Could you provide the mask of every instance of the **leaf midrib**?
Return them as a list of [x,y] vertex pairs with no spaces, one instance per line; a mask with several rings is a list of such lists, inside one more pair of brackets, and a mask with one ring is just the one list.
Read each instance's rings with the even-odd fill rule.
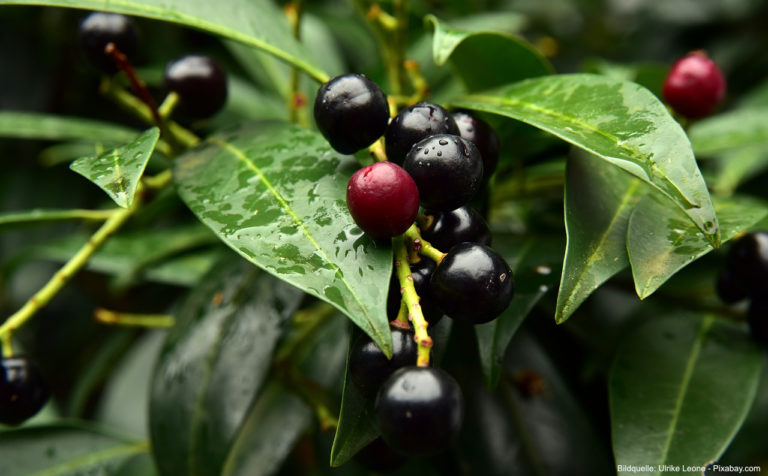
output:
[[700,327],[688,357],[675,403],[673,415],[667,430],[667,437],[663,447],[661,456],[659,460],[659,464],[665,464],[672,442],[675,433],[682,407],[686,397],[690,382],[706,336],[714,322],[714,317],[708,316],[701,320]]
[[[320,246],[306,227],[302,219],[298,217],[285,199],[266,177],[258,166],[252,161],[238,148],[234,145],[226,141],[213,137],[208,140],[217,145],[234,156],[246,166],[253,171],[295,223],[315,249],[324,262],[325,262],[334,270],[336,278],[342,283],[354,300],[358,308],[362,313],[370,329],[376,336],[378,341],[384,341],[384,338],[374,324],[373,320],[368,310],[362,303],[362,301],[345,277],[341,270],[328,256]],[[330,303],[344,312],[336,303]]]
[[123,455],[137,454],[146,453],[149,449],[149,442],[139,442],[137,443],[125,444],[90,453],[82,457],[73,459],[41,471],[30,474],[29,476],[53,476],[71,473],[72,471]]

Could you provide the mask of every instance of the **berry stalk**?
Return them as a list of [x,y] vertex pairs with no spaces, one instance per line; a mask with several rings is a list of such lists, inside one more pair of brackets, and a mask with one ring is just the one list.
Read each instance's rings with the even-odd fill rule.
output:
[[158,111],[156,102],[149,91],[146,85],[138,76],[126,55],[118,49],[114,43],[110,42],[105,46],[105,53],[113,59],[118,68],[124,72],[129,79],[133,90],[149,108],[155,124],[161,125],[161,116]]
[[418,229],[415,224],[406,230],[405,235],[410,242],[413,249],[423,256],[433,260],[438,264],[442,261],[446,254],[433,246],[427,241],[422,238]]
[[428,367],[430,359],[430,352],[433,342],[427,331],[428,324],[423,314],[420,303],[420,299],[415,289],[408,260],[408,253],[406,241],[404,235],[393,238],[393,247],[395,251],[395,263],[398,279],[401,286],[403,299],[408,310],[408,317],[412,324],[414,329],[414,339],[418,345],[417,358],[417,366]]

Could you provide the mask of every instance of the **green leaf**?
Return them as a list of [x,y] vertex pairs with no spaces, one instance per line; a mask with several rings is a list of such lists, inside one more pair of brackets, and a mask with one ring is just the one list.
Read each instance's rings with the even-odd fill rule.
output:
[[[642,199],[632,213],[627,232],[627,249],[638,296],[643,299],[650,295],[675,273],[690,263],[713,250],[712,246],[697,232],[692,225],[679,210],[670,207],[655,194],[651,194]],[[724,241],[755,224],[768,214],[768,207],[765,203],[745,197],[732,197],[727,199],[716,200],[715,204],[721,226],[721,235]]]
[[636,84],[593,75],[577,74],[552,76],[525,80],[482,95],[470,95],[451,102],[453,106],[493,113],[519,120],[544,130],[629,172],[657,189],[684,211],[713,245],[719,245],[719,227],[707,188],[696,163],[686,134],[660,101],[647,90]]
[[518,37],[505,32],[483,29],[475,31],[452,27],[429,14],[425,19],[426,23],[431,24],[434,29],[433,46],[433,59],[438,66],[442,66],[450,59],[455,68],[456,73],[461,77],[470,91],[476,91],[495,87],[528,78],[551,74],[554,70],[547,60],[531,45]]
[[[609,377],[609,394],[614,455],[618,465],[651,466],[654,470],[643,474],[673,474],[656,470],[658,464],[702,466],[719,458],[741,425],[753,401],[761,375],[761,355],[745,331],[744,325],[709,316],[679,314],[665,316],[645,322],[627,337],[619,349]],[[620,470],[620,475],[633,473]]]
[[356,453],[379,436],[373,416],[373,402],[363,396],[351,381],[349,370],[349,358],[351,350],[356,340],[362,334],[353,330],[348,349],[343,392],[339,417],[330,457],[330,467],[338,467],[350,460]]
[[105,143],[123,143],[133,140],[138,132],[130,128],[97,120],[37,113],[13,111],[0,111],[0,137],[47,140],[58,140],[81,139],[91,141],[95,139]]
[[71,424],[33,427],[0,432],[0,473],[4,476],[76,476],[86,474],[108,474],[129,458],[147,452],[149,448],[147,442],[133,442],[84,426]]
[[275,280],[243,260],[230,259],[218,265],[192,292],[177,312],[177,324],[171,329],[155,370],[150,397],[150,429],[155,459],[162,473],[191,475],[219,474],[227,456],[229,447],[270,369],[273,352],[287,320],[293,315],[301,300],[299,291]]
[[[305,403],[278,381],[274,380],[267,386],[254,404],[231,446],[229,456],[222,472],[222,476],[258,476],[274,474],[279,470],[284,460],[288,456],[296,441],[311,421],[312,413]],[[302,355],[294,355],[294,363],[300,366],[301,373],[312,383],[325,387],[340,385],[346,352],[348,321],[337,314],[303,348]]]
[[563,254],[563,246],[559,238],[555,240],[540,236],[530,237],[524,240],[516,240],[509,236],[498,234],[494,236],[494,248],[505,258],[512,268],[515,282],[515,295],[510,305],[504,313],[496,319],[488,323],[474,326],[478,344],[480,359],[487,386],[491,388],[497,387],[501,374],[501,364],[508,346],[519,327],[538,301],[543,297],[556,282]]
[[106,152],[97,156],[83,157],[71,163],[70,168],[94,183],[107,193],[119,207],[127,208],[131,206],[139,181],[159,139],[159,129],[155,126],[138,136],[134,141]]
[[716,170],[707,176],[708,181],[715,192],[719,194],[730,195],[744,182],[764,172],[768,167],[768,151],[765,144],[741,147],[718,153],[717,157],[711,161]]
[[733,149],[756,145],[765,147],[768,143],[768,107],[755,107],[739,109],[728,113],[716,115],[699,121],[692,125],[689,131],[690,139],[694,150],[697,155],[712,155]]
[[70,209],[33,209],[24,211],[16,212],[0,213],[0,231],[5,231],[34,225],[67,220],[106,220],[113,210],[92,210]]
[[623,171],[584,153],[571,154],[567,164],[565,194],[565,220],[567,243],[554,320],[559,323],[564,323],[589,295],[608,279],[629,265],[626,248],[627,230],[630,214],[640,198],[646,191],[641,182]]
[[118,2],[107,0],[0,0],[0,5],[41,5],[84,9],[119,13],[175,23],[205,31],[261,49],[301,69],[319,82],[328,80],[328,75],[316,66],[307,51],[293,36],[285,15],[271,0],[228,0],[225,8],[218,4],[205,0],[125,0]]
[[391,354],[391,339],[385,304],[392,263],[391,247],[376,243],[355,225],[346,207],[345,193],[348,180],[356,165],[352,159],[339,156],[318,133],[280,122],[260,122],[213,138],[176,159],[174,173],[180,196],[195,214],[227,244],[247,259],[283,280],[335,306],[366,332],[387,354]]

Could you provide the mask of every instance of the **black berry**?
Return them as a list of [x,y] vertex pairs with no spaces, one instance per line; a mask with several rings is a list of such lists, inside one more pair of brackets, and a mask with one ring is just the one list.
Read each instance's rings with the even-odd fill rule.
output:
[[83,19],[80,23],[78,31],[78,40],[85,55],[95,66],[108,73],[115,73],[118,69],[113,59],[105,53],[105,48],[110,41],[124,54],[130,59],[135,53],[137,48],[138,39],[135,27],[131,18],[120,14],[99,12],[93,12]]
[[717,293],[721,300],[726,303],[734,303],[740,301],[749,297],[748,285],[740,279],[738,274],[733,271],[725,268],[718,276],[716,286]]
[[473,243],[462,243],[452,247],[434,271],[430,284],[431,292],[434,299],[439,303],[446,315],[475,325],[493,320],[507,308],[513,296],[514,290],[513,273],[502,257],[489,247]]
[[456,112],[452,116],[458,127],[461,137],[475,144],[481,154],[484,170],[484,178],[488,179],[496,169],[499,157],[499,139],[493,128],[484,121],[469,114],[464,112]]
[[401,165],[413,145],[422,140],[436,134],[448,134],[459,135],[459,130],[454,120],[445,109],[438,105],[425,102],[421,102],[400,111],[391,122],[386,130],[385,141],[385,147],[388,160]]
[[463,399],[459,386],[451,376],[443,371],[435,368],[410,366],[399,369],[384,383],[376,399],[376,417],[383,439],[393,449],[407,455],[421,455],[433,453],[447,448],[458,434],[463,417]]
[[418,214],[419,198],[419,191],[411,176],[399,166],[389,162],[378,162],[360,169],[353,174],[348,183],[346,196],[348,208],[352,217],[359,227],[365,232],[376,238],[389,238],[403,233],[409,228]]
[[178,111],[180,115],[192,119],[202,119],[210,117],[221,109],[227,101],[228,90],[226,73],[212,58],[202,55],[188,55],[169,62],[166,67],[164,79],[166,89],[177,93],[179,97]]
[[705,117],[711,114],[722,101],[726,91],[726,81],[716,64],[700,51],[689,54],[674,63],[663,84],[663,94],[666,101],[675,111],[684,116],[693,119]]
[[413,178],[418,188],[422,205],[428,209],[448,211],[464,205],[476,194],[482,182],[483,174],[483,165],[477,148],[470,142],[455,135],[441,134],[429,137],[415,144],[407,155],[403,167]]
[[391,449],[384,441],[383,439],[379,437],[359,451],[355,456],[355,460],[364,467],[370,470],[384,472],[392,471],[400,467],[406,462],[407,458]]
[[[411,273],[415,290],[420,297],[420,304],[422,312],[430,327],[436,324],[442,317],[443,313],[439,306],[431,298],[429,290],[429,283],[436,266],[435,262],[429,259],[423,258],[416,263],[410,264]],[[387,302],[387,309],[388,317],[392,320],[396,318],[399,311],[402,295],[400,291],[400,283],[395,269],[393,270],[390,285]]]
[[750,304],[748,312],[747,319],[751,334],[755,341],[765,346],[768,346],[768,296],[761,296],[757,297],[754,297]]
[[742,292],[750,296],[755,296],[768,293],[768,232],[760,231],[744,235],[733,243],[726,259],[725,272],[731,273],[735,282],[734,286],[739,286],[743,288]]
[[0,360],[0,424],[11,425],[17,425],[37,414],[49,398],[49,393],[46,383],[35,365],[24,357],[11,357]]
[[360,74],[348,74],[334,78],[320,86],[314,105],[314,117],[319,130],[334,149],[343,154],[350,154],[369,146],[385,133],[389,119],[389,108],[386,95],[376,84],[365,76]]
[[365,397],[373,400],[382,385],[394,371],[402,367],[415,365],[417,357],[417,345],[415,341],[413,332],[401,329],[393,328],[391,332],[393,345],[393,359],[388,359],[378,346],[366,335],[361,336],[356,340],[350,353],[349,362],[349,370],[351,380]]
[[471,242],[490,246],[491,237],[488,225],[479,212],[468,206],[463,206],[447,212],[436,212],[431,215],[431,220],[422,230],[422,236],[436,248],[442,250],[448,250],[458,243]]

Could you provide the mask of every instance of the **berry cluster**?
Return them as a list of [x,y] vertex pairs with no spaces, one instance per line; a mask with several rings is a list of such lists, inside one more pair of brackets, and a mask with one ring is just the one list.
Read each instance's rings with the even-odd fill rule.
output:
[[0,424],[9,425],[18,425],[37,414],[49,398],[49,390],[36,365],[24,357],[18,356],[0,359]]
[[747,234],[734,242],[727,256],[725,268],[721,272],[718,277],[716,288],[719,297],[726,303],[735,303],[746,299],[750,300],[747,319],[753,338],[764,345],[768,345],[768,231],[759,231]]
[[[181,117],[189,119],[204,119],[212,116],[226,104],[228,92],[226,73],[211,57],[200,55],[187,55],[167,63],[164,76],[164,83],[167,90],[177,94],[179,101],[177,110]],[[133,74],[130,59],[134,57],[138,42],[138,34],[131,18],[120,14],[97,12],[93,12],[81,21],[78,33],[79,42],[84,54],[96,67],[109,74],[114,74],[120,69],[130,69],[126,73]]]
[[[384,150],[378,149],[378,161],[355,172],[347,184],[347,204],[352,218],[363,231],[377,239],[393,238],[405,234],[409,248],[407,282],[416,292],[418,301],[417,312],[425,318],[417,322],[406,294],[402,260],[397,260],[390,284],[387,305],[388,316],[392,321],[393,358],[389,360],[369,337],[363,336],[353,344],[349,361],[350,378],[363,396],[375,402],[376,419],[383,441],[376,441],[364,452],[365,458],[379,461],[382,454],[420,455],[434,453],[446,448],[458,434],[463,416],[463,398],[457,382],[444,371],[428,366],[428,357],[423,360],[420,353],[431,346],[431,339],[423,331],[427,324],[434,325],[443,315],[472,324],[487,322],[497,317],[509,305],[514,289],[512,272],[505,260],[490,247],[490,233],[486,222],[478,212],[467,205],[495,169],[498,161],[498,137],[488,124],[464,112],[450,113],[437,104],[419,102],[400,111],[390,122],[388,98],[377,85],[363,75],[349,74],[334,78],[320,87],[314,106],[314,116],[319,130],[335,150],[346,155],[373,145],[384,135]],[[409,326],[406,316],[412,318],[415,330],[401,328]],[[414,221],[418,221],[421,230],[412,235]],[[427,247],[435,253],[422,252]]]

